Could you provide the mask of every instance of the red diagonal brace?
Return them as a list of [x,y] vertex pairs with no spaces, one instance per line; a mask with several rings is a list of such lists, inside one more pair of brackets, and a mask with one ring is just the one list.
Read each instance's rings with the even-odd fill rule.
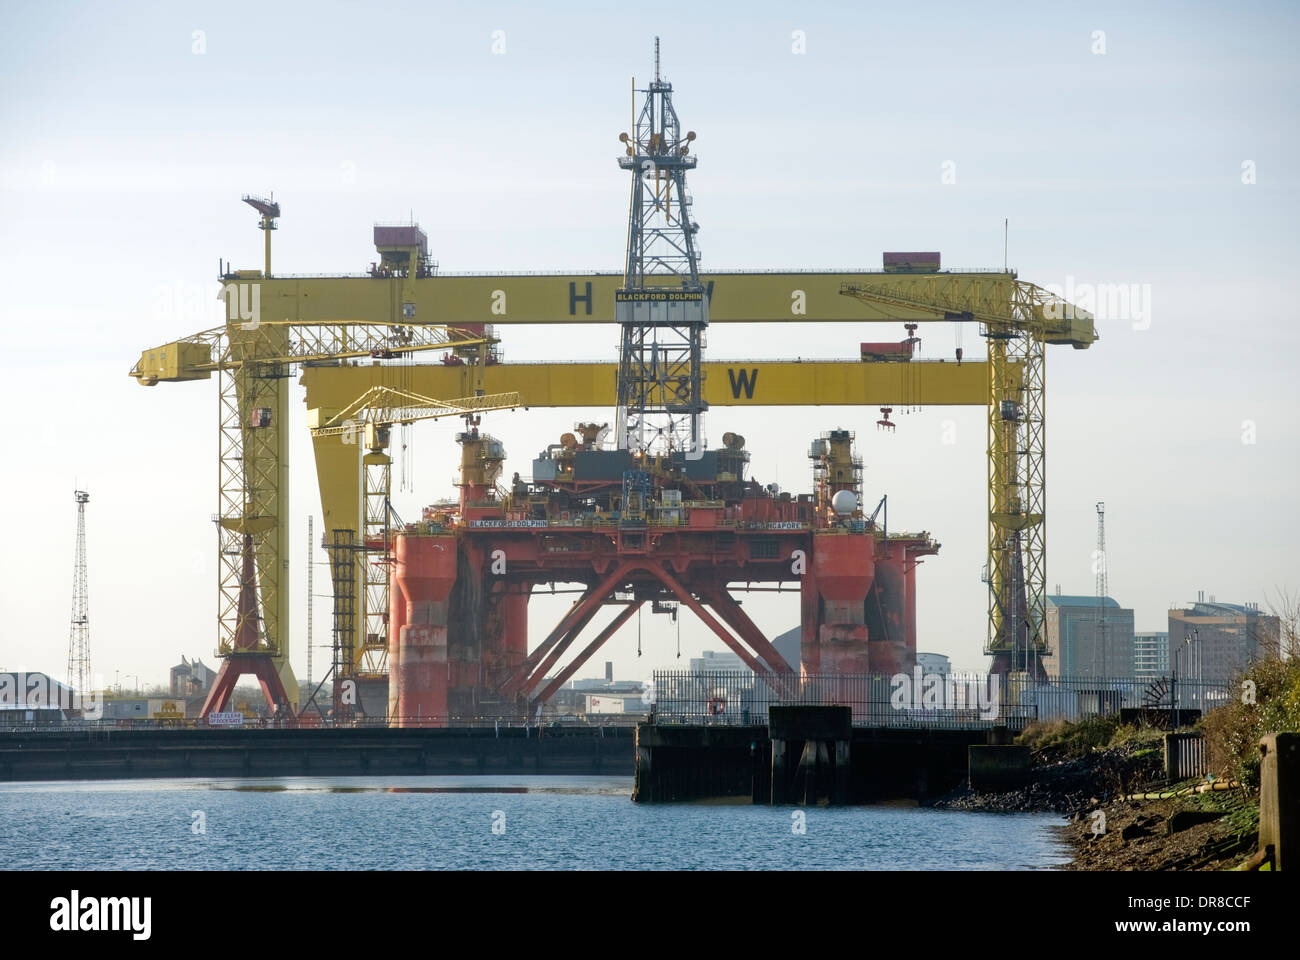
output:
[[569,634],[573,627],[588,610],[593,610],[613,592],[630,572],[642,564],[634,561],[627,561],[617,566],[614,571],[598,583],[588,588],[580,600],[572,606],[562,621],[547,638],[510,676],[500,688],[501,694],[509,696],[519,690],[536,666],[555,644]]
[[733,628],[753,648],[755,652],[774,673],[794,676],[794,671],[743,609],[739,602],[732,597],[722,584],[700,592],[701,597],[715,609],[727,624]]
[[643,601],[634,601],[626,606],[578,655],[571,663],[538,694],[535,702],[544,702],[550,699],[589,658],[641,607]]
[[707,611],[663,565],[645,566],[684,603],[734,652],[759,676],[767,676],[771,672],[758,660]]
[[533,671],[528,676],[520,687],[518,692],[529,696],[533,689],[546,678],[547,673],[554,665],[577,637],[587,626],[599,610],[600,604],[595,604],[579,618],[565,634],[562,640],[555,645],[553,649],[543,662]]

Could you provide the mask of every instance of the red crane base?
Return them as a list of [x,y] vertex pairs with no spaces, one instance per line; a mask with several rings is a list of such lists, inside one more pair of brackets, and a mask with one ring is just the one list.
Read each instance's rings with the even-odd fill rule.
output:
[[289,713],[291,709],[286,692],[270,656],[263,654],[235,653],[225,657],[201,710],[200,717],[207,718],[211,712],[223,712],[228,704],[239,678],[250,674],[256,677],[268,704]]

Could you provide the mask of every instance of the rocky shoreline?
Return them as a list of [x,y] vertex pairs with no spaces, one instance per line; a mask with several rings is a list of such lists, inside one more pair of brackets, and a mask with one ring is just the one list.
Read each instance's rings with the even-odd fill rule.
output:
[[1160,752],[1140,741],[1073,757],[1065,748],[1048,748],[1032,754],[1030,783],[1023,788],[997,793],[976,793],[963,787],[930,804],[937,809],[995,812],[1053,812],[1069,819],[1061,829],[1075,856],[1063,870],[1219,870],[1236,868],[1254,852],[1257,812],[1252,795],[1240,790],[1211,794],[1140,800],[1127,798],[1158,782],[1162,774]]

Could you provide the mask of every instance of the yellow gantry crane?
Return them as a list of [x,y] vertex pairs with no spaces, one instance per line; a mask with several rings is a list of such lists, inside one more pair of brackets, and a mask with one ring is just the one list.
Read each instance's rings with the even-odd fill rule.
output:
[[[471,370],[494,340],[482,333],[417,322],[409,306],[385,323],[336,313],[331,319],[296,320],[285,304],[265,296],[265,284],[270,275],[270,234],[281,211],[274,201],[244,197],[258,212],[266,238],[265,270],[223,273],[221,295],[226,307],[227,324],[145,352],[129,373],[143,385],[219,377],[218,513],[214,516],[219,531],[218,654],[224,661],[216,686],[222,691],[204,710],[222,710],[238,674],[255,671],[276,706],[296,711],[300,693],[289,660],[288,507],[288,379],[297,367],[335,365],[364,358],[372,362],[400,359],[425,350],[453,350]],[[399,265],[408,263],[412,274],[420,268],[420,250],[410,247],[392,252],[399,267],[388,284],[399,294],[408,279]]]
[[[456,405],[516,394],[530,407],[608,407],[616,396],[616,362],[488,363],[492,326],[519,324],[611,325],[623,273],[455,275],[438,274],[418,226],[375,228],[380,262],[363,275],[324,277],[271,276],[270,269],[224,272],[227,325],[147,352],[131,372],[141,383],[202,379],[221,372],[223,576],[222,637],[232,636],[238,582],[236,532],[254,532],[266,641],[287,673],[287,602],[278,578],[286,567],[288,442],[279,429],[287,403],[289,366],[301,369],[328,544],[354,544],[375,520],[360,457],[378,453],[345,427],[349,414],[374,409],[357,421],[382,426],[380,398],[398,404],[399,390],[424,402]],[[921,270],[752,272],[700,274],[709,299],[710,323],[913,323],[940,320],[979,323],[988,343],[989,360],[958,361],[852,355],[840,360],[716,360],[703,363],[703,399],[714,406],[986,406],[989,413],[989,651],[1013,668],[1023,667],[1041,644],[1044,525],[1043,345],[1067,343],[1081,350],[1097,339],[1089,316],[1005,271],[939,271],[937,263]],[[343,623],[353,676],[380,674],[386,638],[376,626],[384,611],[375,598]],[[355,563],[334,563],[335,610],[356,578]],[[440,363],[411,363],[408,355],[437,348],[449,351]]]

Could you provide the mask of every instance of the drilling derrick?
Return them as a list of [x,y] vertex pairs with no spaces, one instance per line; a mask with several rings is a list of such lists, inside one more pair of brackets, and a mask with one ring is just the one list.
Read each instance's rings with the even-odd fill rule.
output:
[[89,499],[88,492],[75,490],[75,500],[77,504],[77,527],[74,570],[74,581],[67,669],[67,682],[77,695],[88,696],[91,678],[89,656],[88,597],[85,532],[85,506]]
[[660,78],[659,41],[655,40],[655,79],[644,89],[634,91],[645,95],[631,134],[619,135],[627,150],[618,165],[632,174],[626,266],[623,286],[616,291],[615,316],[622,330],[617,385],[616,439],[621,448],[642,452],[668,453],[682,451],[697,455],[703,448],[702,352],[708,317],[708,296],[699,276],[695,235],[699,228],[690,218],[691,199],[686,190],[686,171],[697,165],[689,146],[696,136],[692,130],[683,134],[672,100],[672,84]]

